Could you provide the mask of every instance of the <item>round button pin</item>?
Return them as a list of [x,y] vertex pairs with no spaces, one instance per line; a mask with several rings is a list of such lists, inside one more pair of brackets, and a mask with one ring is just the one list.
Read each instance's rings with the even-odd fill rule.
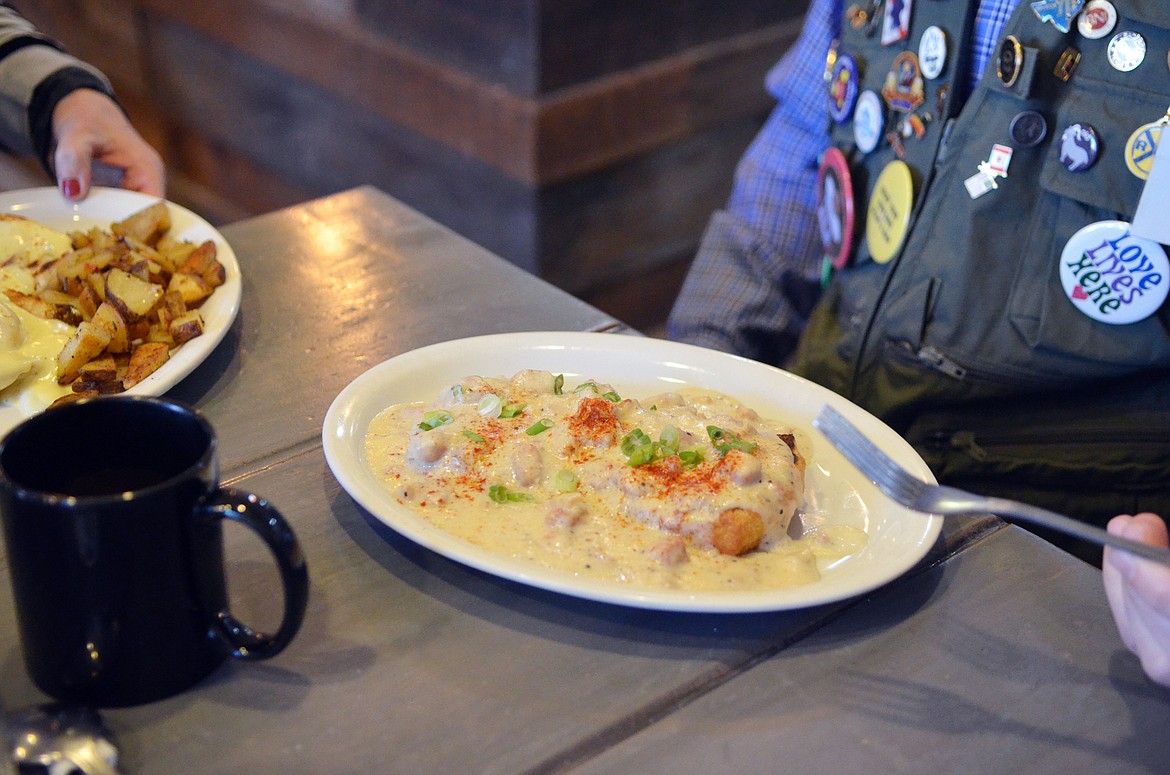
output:
[[1127,72],[1134,70],[1143,62],[1146,54],[1146,41],[1139,33],[1132,31],[1123,31],[1116,34],[1110,41],[1107,48],[1107,57],[1110,64],[1118,71]]
[[1008,35],[1001,41],[997,55],[997,74],[1003,85],[1009,88],[1014,85],[1022,69],[1024,56],[1023,48],[1019,40],[1013,35]]
[[851,175],[846,158],[838,148],[830,147],[823,155],[818,171],[817,204],[816,212],[825,256],[834,268],[840,269],[846,265],[852,247],[855,224],[853,195]]
[[940,76],[946,63],[947,49],[947,42],[945,33],[940,27],[932,25],[923,31],[919,44],[918,57],[922,74],[927,80],[932,80]]
[[829,110],[832,120],[839,125],[846,122],[852,114],[858,94],[859,84],[857,61],[849,54],[839,54],[833,64],[829,82]]
[[909,166],[900,159],[887,164],[878,177],[871,196],[866,218],[866,243],[873,260],[878,263],[888,263],[900,248],[906,236],[913,202],[913,178]]
[[1059,145],[1059,159],[1062,165],[1070,172],[1078,172],[1090,168],[1097,160],[1099,153],[1099,137],[1091,125],[1080,123],[1075,123],[1066,128],[1062,133]]
[[1028,110],[1017,114],[1012,120],[1009,127],[1009,133],[1013,141],[1023,147],[1033,147],[1042,142],[1047,133],[1047,123],[1044,117],[1038,111]]
[[853,123],[854,138],[858,149],[864,154],[870,153],[877,147],[883,133],[885,124],[885,108],[879,95],[874,90],[864,90],[858,98],[854,112]]
[[1066,244],[1061,254],[1059,272],[1066,296],[1078,311],[1099,322],[1116,325],[1130,324],[1146,319],[1161,307],[1170,289],[1170,262],[1159,243],[1130,234],[1130,224],[1124,221],[1101,221],[1087,225],[1075,233]]
[[1099,39],[1109,34],[1113,29],[1117,20],[1117,10],[1108,0],[1089,0],[1083,7],[1077,19],[1078,30],[1083,37],[1090,39]]
[[1125,162],[1131,173],[1143,180],[1147,179],[1152,168],[1157,147],[1164,124],[1160,121],[1155,121],[1141,126],[1132,133],[1125,146]]

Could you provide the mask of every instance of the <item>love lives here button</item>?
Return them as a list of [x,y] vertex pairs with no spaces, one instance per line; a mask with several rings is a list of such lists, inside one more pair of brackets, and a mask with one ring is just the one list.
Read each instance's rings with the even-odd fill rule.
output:
[[1158,310],[1165,300],[1170,289],[1170,261],[1159,243],[1130,234],[1130,223],[1123,221],[1100,221],[1082,228],[1071,237],[1061,253],[1060,276],[1066,295],[1078,310],[1092,319],[1109,324],[1128,324],[1143,320]]

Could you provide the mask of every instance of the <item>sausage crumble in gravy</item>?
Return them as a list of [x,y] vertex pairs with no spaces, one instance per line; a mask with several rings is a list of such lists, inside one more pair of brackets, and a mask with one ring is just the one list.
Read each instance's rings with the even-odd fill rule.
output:
[[567,384],[562,375],[529,370],[508,379],[472,376],[443,391],[434,404],[402,404],[385,409],[371,424],[365,444],[372,469],[399,502],[433,524],[476,545],[582,577],[688,591],[753,590],[792,586],[819,579],[816,557],[841,557],[862,548],[865,532],[854,528],[825,528],[796,540],[789,537],[789,524],[803,503],[807,442],[791,429],[769,421],[724,395],[666,393],[640,400],[619,396],[611,387],[591,380]]

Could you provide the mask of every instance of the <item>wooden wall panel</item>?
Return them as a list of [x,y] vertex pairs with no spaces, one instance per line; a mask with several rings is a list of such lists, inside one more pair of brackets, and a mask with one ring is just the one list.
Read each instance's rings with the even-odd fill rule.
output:
[[485,83],[501,87],[520,96],[534,96],[540,91],[543,66],[540,60],[539,24],[540,4],[531,0],[352,0],[355,21],[375,34],[444,65],[469,74]]
[[632,70],[687,51],[700,50],[709,44],[720,43],[769,27],[785,27],[799,22],[808,3],[803,0],[641,0],[635,2],[607,2],[603,0],[550,0],[541,4],[539,41],[541,70],[540,92],[545,93],[616,73]]
[[726,169],[733,166],[759,127],[751,118],[696,134],[690,138],[584,178],[544,189],[540,202],[542,274],[558,285],[587,296],[613,285],[631,282],[661,266],[687,259],[693,252],[711,213],[725,204],[732,180]]
[[524,96],[538,96],[637,68],[691,49],[800,19],[804,11],[806,0],[640,0],[631,3],[601,0],[351,0],[355,19],[376,33],[428,57]]
[[[662,316],[712,211],[724,203],[735,162],[772,105],[763,88],[763,75],[795,39],[807,0],[648,0],[636,3],[576,0],[39,0],[24,9],[44,30],[110,75],[132,119],[169,162],[172,197],[221,222],[362,184],[374,184],[517,264],[597,303],[629,305],[646,283]],[[616,316],[644,321],[643,311],[602,307]]]
[[320,195],[360,184],[372,183],[530,270],[539,269],[532,253],[535,191],[477,160],[382,119],[372,112],[350,105],[326,90],[304,82],[176,23],[162,22],[153,31],[156,78],[175,119],[220,146]]

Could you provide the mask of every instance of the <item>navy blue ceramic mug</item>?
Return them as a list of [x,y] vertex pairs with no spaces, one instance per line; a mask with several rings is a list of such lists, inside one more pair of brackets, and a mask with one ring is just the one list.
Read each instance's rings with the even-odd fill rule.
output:
[[[280,513],[262,498],[219,486],[215,433],[198,412],[171,401],[147,397],[109,396],[54,407],[18,425],[0,443],[0,506],[22,649],[29,674],[41,691],[61,700],[100,706],[125,706],[162,699],[194,686],[227,658],[266,659],[284,650],[299,629],[307,606],[308,578],[304,557],[295,535]],[[280,571],[284,603],[281,623],[273,635],[255,631],[231,615],[228,605],[222,525],[225,518],[247,526],[266,543]]]

